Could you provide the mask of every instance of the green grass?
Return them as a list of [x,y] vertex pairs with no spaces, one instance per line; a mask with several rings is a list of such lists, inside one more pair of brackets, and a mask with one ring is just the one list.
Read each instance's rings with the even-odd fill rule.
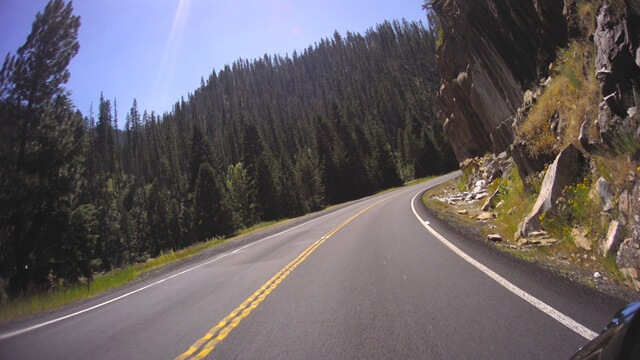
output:
[[[32,316],[76,302],[94,297],[132,282],[144,274],[175,262],[195,256],[207,249],[252,232],[279,224],[289,220],[289,218],[277,221],[262,222],[236,232],[235,236],[230,238],[215,238],[205,242],[199,243],[178,251],[170,251],[148,261],[116,269],[103,274],[97,274],[87,287],[87,282],[51,289],[44,293],[20,297],[10,300],[0,305],[0,323],[4,323],[24,317]],[[433,176],[414,180],[403,185],[402,187],[415,185],[434,178]],[[401,187],[396,187],[379,192],[377,195],[393,191]],[[333,205],[325,208],[329,209],[338,205]]]
[[490,185],[490,192],[498,189],[500,194],[499,200],[503,200],[503,205],[499,208],[495,210],[497,216],[496,227],[497,232],[505,239],[513,239],[515,234],[518,229],[518,226],[530,211],[537,198],[537,194],[533,194],[526,191],[515,167],[506,179],[498,179]]
[[400,186],[390,188],[380,191],[373,196],[378,195],[379,195],[391,192],[401,188],[408,187],[422,183],[438,177],[442,175],[436,175],[434,176],[430,176],[418,179],[415,179],[411,181],[407,182]]
[[31,316],[51,310],[79,301],[91,298],[129,283],[137,279],[141,275],[159,268],[171,263],[198,255],[205,250],[251,232],[278,224],[286,220],[259,223],[249,228],[239,230],[235,236],[230,238],[215,238],[205,242],[199,243],[178,251],[170,251],[148,261],[113,270],[103,274],[97,274],[87,287],[86,282],[49,290],[49,292],[12,299],[1,305],[0,310],[0,324],[24,317]]
[[243,229],[238,231],[236,235],[237,236],[239,236],[247,234],[257,230],[269,227],[283,222],[289,220],[287,219],[282,219],[284,220],[272,221],[262,222],[254,225],[248,228]]

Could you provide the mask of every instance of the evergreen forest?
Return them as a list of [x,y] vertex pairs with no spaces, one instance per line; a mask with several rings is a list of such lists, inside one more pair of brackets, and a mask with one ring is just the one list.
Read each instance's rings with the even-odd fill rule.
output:
[[113,94],[97,94],[93,110],[83,114],[73,103],[65,84],[70,76],[68,64],[81,49],[78,41],[79,17],[73,14],[72,4],[61,0],[53,0],[37,15],[30,35],[16,53],[6,55],[0,74],[0,287],[12,296],[91,279],[94,274],[152,258],[164,253],[217,237],[227,237],[260,222],[294,217],[401,185],[413,179],[448,172],[458,166],[435,111],[439,79],[435,67],[436,32],[420,23],[401,21],[384,22],[363,33],[334,34],[290,55],[267,55],[253,60],[241,59],[203,78],[199,87],[175,103],[171,111],[161,114],[141,109],[135,104],[119,104]]

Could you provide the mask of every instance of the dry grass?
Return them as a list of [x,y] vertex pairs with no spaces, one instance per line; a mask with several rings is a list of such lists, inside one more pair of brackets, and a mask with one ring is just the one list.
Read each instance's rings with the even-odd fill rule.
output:
[[601,0],[590,1],[582,1],[578,6],[578,20],[581,30],[583,34],[591,34],[595,31],[596,23],[596,17],[597,13]]
[[[565,49],[559,52],[557,65],[554,70],[552,80],[529,113],[527,118],[518,131],[518,136],[524,139],[527,144],[527,150],[532,156],[545,155],[553,155],[569,144],[577,141],[581,125],[583,121],[596,119],[598,114],[598,104],[601,97],[598,83],[593,70],[594,66],[595,51],[593,43],[574,41]],[[553,126],[557,127],[554,132]]]
[[608,182],[613,189],[621,189],[625,187],[625,176],[630,172],[634,172],[638,175],[640,175],[640,171],[636,162],[626,155],[613,155],[608,157],[600,156],[592,156],[592,161],[594,164],[597,171],[593,176],[592,180],[594,183],[601,174],[607,182]]

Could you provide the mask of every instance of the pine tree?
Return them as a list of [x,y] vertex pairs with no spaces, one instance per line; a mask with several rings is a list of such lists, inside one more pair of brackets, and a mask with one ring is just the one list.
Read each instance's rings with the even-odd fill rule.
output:
[[227,172],[226,186],[228,194],[228,205],[231,211],[234,227],[239,228],[248,227],[256,223],[258,219],[257,208],[255,183],[250,176],[242,163],[238,163],[235,165],[230,165]]
[[265,153],[258,157],[255,164],[257,198],[257,202],[260,206],[261,212],[260,218],[266,221],[275,220],[282,216],[283,214],[280,204],[281,194],[282,189],[280,189],[276,181],[276,176],[274,173],[276,170],[275,160],[271,154]]
[[147,213],[149,229],[149,239],[150,255],[154,257],[158,255],[162,251],[166,250],[170,248],[171,239],[168,202],[165,190],[159,185],[157,181],[154,181],[151,186],[147,206]]
[[10,277],[11,290],[15,293],[25,288],[30,281],[37,284],[45,282],[52,265],[52,248],[60,247],[60,235],[69,232],[71,212],[77,207],[74,197],[78,189],[81,165],[83,131],[84,125],[82,118],[75,113],[63,87],[70,75],[67,66],[80,48],[77,40],[80,18],[72,14],[72,6],[60,0],[52,0],[47,5],[43,13],[38,13],[26,42],[13,57],[8,54],[0,74],[0,126],[3,130],[0,134],[0,157],[3,168],[0,177],[0,216],[2,228],[0,232],[0,252],[13,255],[4,275]]
[[189,157],[189,169],[190,189],[194,189],[197,177],[198,177],[201,165],[208,163],[213,166],[217,165],[213,161],[213,156],[210,144],[204,137],[201,128],[195,124],[192,126],[192,134]]
[[324,204],[324,188],[322,184],[322,170],[319,165],[317,158],[312,154],[310,150],[306,150],[299,153],[296,157],[295,178],[303,212],[316,211],[322,208]]
[[183,246],[215,236],[229,235],[238,227],[250,226],[257,221],[290,217],[318,209],[324,205],[354,199],[400,182],[397,171],[401,170],[403,180],[456,167],[455,157],[436,119],[434,95],[440,83],[434,66],[435,30],[404,21],[385,22],[362,33],[337,33],[291,56],[267,55],[253,61],[241,59],[202,79],[200,87],[175,103],[172,111],[160,115],[140,109],[135,100],[127,113],[123,131],[118,130],[116,105],[101,94],[95,120],[92,112],[83,120],[74,109],[61,85],[68,79],[67,63],[78,50],[77,35],[78,18],[71,15],[71,5],[52,0],[34,24],[34,31],[16,56],[8,56],[0,73],[0,166],[0,278],[10,279],[15,292],[30,283],[41,284],[50,275],[70,282],[79,276],[88,277],[87,270],[104,270],[145,259],[167,249]]
[[193,207],[192,211],[193,217],[193,230],[196,241],[203,241],[213,237],[227,235],[230,231],[230,223],[227,212],[223,205],[223,199],[221,190],[216,181],[213,169],[209,164],[205,162],[200,167],[196,181]]
[[401,185],[402,184],[392,151],[382,131],[374,125],[368,122],[366,131],[369,147],[368,156],[366,161],[367,167],[367,173],[369,174],[370,180],[375,189],[379,190]]

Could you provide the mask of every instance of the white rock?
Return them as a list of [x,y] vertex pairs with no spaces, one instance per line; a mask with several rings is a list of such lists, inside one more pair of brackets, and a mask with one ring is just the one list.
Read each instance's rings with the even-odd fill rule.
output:
[[621,212],[626,215],[629,213],[629,197],[628,193],[625,189],[619,196],[618,207]]
[[579,168],[584,159],[583,155],[580,152],[574,145],[570,145],[563,149],[558,155],[547,171],[541,186],[540,193],[531,211],[524,221],[519,225],[518,229],[525,238],[529,233],[540,228],[540,217],[542,213],[554,210],[557,199],[561,196],[566,186],[573,184],[575,178],[579,171]]
[[583,232],[578,229],[574,228],[571,233],[573,238],[574,243],[577,247],[582,248],[588,251],[592,250],[591,249],[591,241],[584,236]]
[[488,220],[493,218],[494,216],[494,214],[489,212],[484,212],[480,214],[475,218],[478,220]]
[[529,233],[529,237],[533,238],[538,237],[544,238],[548,237],[548,233],[545,231],[542,230],[538,231],[533,231]]
[[613,205],[613,201],[614,195],[609,185],[602,175],[597,181],[595,185],[596,190],[602,202],[602,207],[603,211],[608,211],[612,209]]
[[476,200],[478,200],[488,196],[488,192],[486,191],[482,191],[478,193],[474,196],[475,201]]
[[605,241],[600,247],[601,251],[605,254],[609,252],[616,252],[622,241],[622,227],[618,221],[612,220],[610,224]]
[[593,274],[594,278],[595,278],[597,279],[602,277],[602,275],[598,272],[597,271]]
[[495,242],[501,242],[503,240],[501,236],[498,234],[491,234],[487,236],[487,240]]

